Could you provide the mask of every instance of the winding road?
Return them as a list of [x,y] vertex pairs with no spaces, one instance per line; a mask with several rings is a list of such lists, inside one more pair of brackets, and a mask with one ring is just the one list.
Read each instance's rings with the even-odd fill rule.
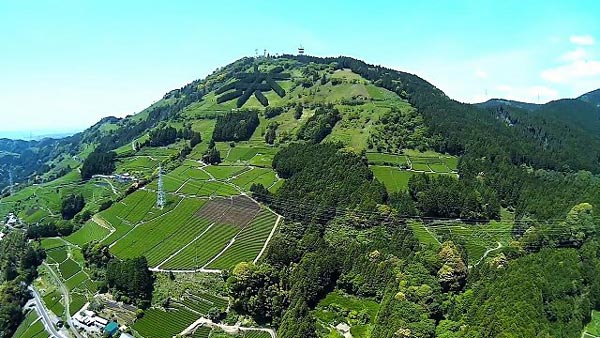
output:
[[60,338],[70,338],[58,331],[57,331],[50,317],[49,313],[46,309],[40,296],[36,290],[33,287],[29,286],[29,289],[33,295],[34,299],[34,303],[36,308],[36,311],[40,314],[42,322],[46,331],[50,333],[55,337]]
[[68,325],[69,323],[70,331],[78,338],[84,338],[77,330],[73,323],[72,318],[70,314],[70,298],[69,291],[58,276],[57,276],[55,272],[46,262],[42,263],[46,266],[52,276],[55,280],[63,296],[65,304],[65,313],[67,320]]

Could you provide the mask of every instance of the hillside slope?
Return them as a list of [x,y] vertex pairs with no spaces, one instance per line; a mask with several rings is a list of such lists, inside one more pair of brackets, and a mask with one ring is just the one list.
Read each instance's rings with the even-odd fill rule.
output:
[[[46,264],[58,272],[55,279],[41,273],[38,285],[64,284],[78,301],[69,308],[74,311],[103,291],[146,310],[142,318],[130,309],[117,318],[145,338],[176,336],[203,316],[273,328],[281,338],[340,336],[334,327],[347,322],[354,338],[507,336],[515,332],[527,337],[539,333],[578,338],[592,304],[600,304],[595,272],[599,265],[594,208],[600,194],[599,142],[592,122],[594,106],[579,100],[562,100],[538,107],[535,111],[501,103],[483,107],[457,102],[420,77],[346,57],[324,58],[288,55],[280,57],[242,58],[197,81],[163,95],[163,99],[137,114],[123,118],[108,117],[72,138],[44,143],[5,143],[5,156],[18,157],[29,152],[42,160],[29,167],[29,182],[0,198],[0,215],[14,212],[23,224],[16,225],[47,250]],[[55,290],[43,295],[56,312],[65,311]],[[138,269],[157,278],[144,278],[148,285],[128,276]],[[196,330],[198,334],[210,335],[213,330]]]

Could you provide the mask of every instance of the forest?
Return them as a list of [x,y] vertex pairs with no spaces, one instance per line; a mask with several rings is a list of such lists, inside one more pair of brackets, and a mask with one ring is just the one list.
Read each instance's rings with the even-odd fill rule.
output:
[[248,140],[252,135],[259,123],[257,111],[245,110],[238,112],[231,112],[217,117],[215,128],[213,134],[214,141],[233,141]]
[[298,131],[298,139],[303,140],[317,142],[321,142],[326,136],[330,134],[334,126],[341,118],[339,111],[332,105],[324,105],[326,106],[319,105],[315,110],[315,112]]
[[128,259],[121,261],[114,259],[108,262],[106,269],[106,284],[108,288],[112,290],[117,300],[121,300],[127,303],[132,303],[142,308],[149,307],[152,297],[154,278],[152,274],[148,269],[148,264],[145,257],[137,257],[139,258]]
[[115,170],[115,166],[116,154],[113,152],[102,152],[97,150],[88,155],[88,156],[84,161],[81,170],[81,175],[84,180],[89,179],[94,175],[110,175]]
[[[560,223],[518,223],[522,228],[513,232],[513,243],[494,259],[471,270],[467,269],[468,260],[462,248],[449,241],[443,243],[440,249],[420,245],[406,228],[405,221],[393,212],[385,214],[386,193],[373,180],[359,155],[344,153],[343,149],[332,144],[293,144],[278,153],[273,164],[279,175],[288,179],[276,194],[270,194],[263,188],[253,187],[254,194],[290,218],[273,239],[264,262],[258,265],[242,264],[236,267],[227,281],[236,308],[260,321],[277,326],[281,337],[316,337],[317,327],[311,312],[318,300],[337,287],[349,294],[376,299],[381,305],[371,337],[430,337],[535,336],[540,333],[557,337],[578,337],[589,317],[591,309],[597,307],[600,284],[593,277],[600,266],[600,246],[597,241],[597,219],[591,204],[583,203],[571,208]],[[461,212],[469,212],[468,195],[475,193],[483,196],[491,192],[484,186],[469,186],[451,177],[430,178],[416,175],[411,181],[407,198],[416,197],[416,207],[421,212],[436,212],[453,217],[464,216]],[[429,202],[419,201],[437,193],[442,194],[433,211],[428,211]],[[326,165],[332,174],[320,181],[314,177],[314,170],[321,170]],[[496,204],[489,214],[473,214],[468,217],[497,215],[499,204],[489,201],[483,205]],[[446,200],[452,201],[453,214],[441,209]],[[388,201],[392,206],[398,197],[390,196]]]
[[33,242],[28,242],[24,233],[16,232],[11,232],[0,241],[0,305],[0,337],[11,337],[19,324],[22,320],[24,315],[21,310],[24,305],[31,296],[27,287],[37,275],[37,268],[42,262],[45,257],[45,252],[39,247],[39,243]]

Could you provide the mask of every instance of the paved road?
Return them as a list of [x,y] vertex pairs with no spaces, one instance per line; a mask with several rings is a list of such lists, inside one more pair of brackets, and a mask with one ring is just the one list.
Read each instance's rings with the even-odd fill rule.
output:
[[57,283],[62,294],[65,302],[65,313],[67,320],[68,325],[69,323],[70,331],[78,338],[84,338],[77,330],[73,323],[70,313],[70,296],[69,291],[63,283],[59,277],[51,267],[46,264],[48,263],[42,263],[45,264],[50,273]]
[[55,328],[49,314],[44,306],[40,296],[35,289],[30,286],[29,289],[32,293],[34,297],[34,301],[37,312],[40,314],[42,322],[47,332],[51,333],[54,337],[63,338],[70,338],[57,331]]

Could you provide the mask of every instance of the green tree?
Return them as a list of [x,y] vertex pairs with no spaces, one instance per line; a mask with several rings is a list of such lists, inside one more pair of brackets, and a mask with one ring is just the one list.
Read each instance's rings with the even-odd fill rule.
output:
[[70,194],[62,199],[61,206],[61,211],[62,217],[66,220],[70,220],[78,213],[82,210],[85,205],[84,198],[82,194]]

